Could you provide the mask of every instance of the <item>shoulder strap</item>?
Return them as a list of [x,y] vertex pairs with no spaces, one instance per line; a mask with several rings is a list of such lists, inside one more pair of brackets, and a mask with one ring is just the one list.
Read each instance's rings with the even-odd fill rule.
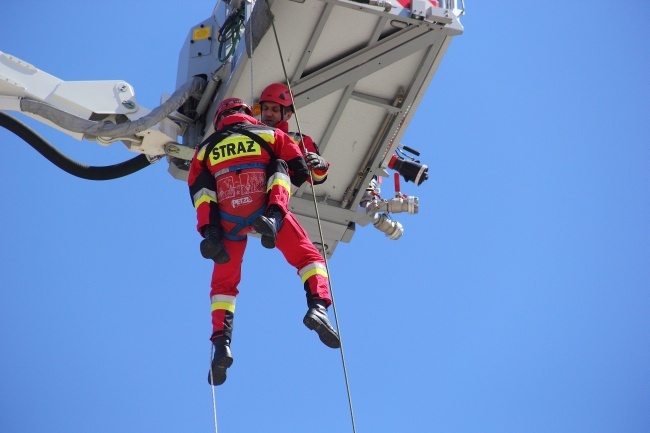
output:
[[[212,152],[213,148],[221,141],[230,135],[229,131],[220,130],[222,131],[216,131],[211,134],[197,146],[198,149],[207,144],[207,148],[206,149],[205,154],[208,155]],[[205,166],[206,162],[204,157],[203,163]]]

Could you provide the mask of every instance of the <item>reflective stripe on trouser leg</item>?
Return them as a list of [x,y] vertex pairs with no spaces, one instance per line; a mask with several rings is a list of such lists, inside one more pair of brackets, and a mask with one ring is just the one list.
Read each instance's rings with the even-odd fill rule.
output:
[[279,159],[271,161],[267,169],[267,183],[268,205],[276,204],[286,213],[290,198],[291,192],[291,185],[290,178],[288,174],[288,167],[286,161]]
[[223,239],[224,245],[231,258],[229,262],[224,264],[219,264],[215,263],[212,276],[210,297],[212,305],[211,312],[213,333],[211,339],[222,337],[226,337],[228,340],[232,340],[233,323],[236,298],[239,292],[237,287],[241,279],[241,266],[244,252],[246,245],[246,239],[239,241],[234,241]]
[[327,306],[331,305],[331,301],[329,289],[329,282],[324,261],[320,253],[309,239],[307,234],[290,211],[285,216],[283,225],[277,236],[276,247],[281,251],[288,263],[296,268],[300,277],[303,281],[307,297],[307,300],[320,299],[325,301]]
[[314,262],[298,270],[298,274],[299,274],[303,283],[307,299],[307,303],[314,299],[322,299],[326,301],[327,306],[331,305],[329,291],[322,293],[322,287],[329,288],[329,281],[326,267],[324,262]]

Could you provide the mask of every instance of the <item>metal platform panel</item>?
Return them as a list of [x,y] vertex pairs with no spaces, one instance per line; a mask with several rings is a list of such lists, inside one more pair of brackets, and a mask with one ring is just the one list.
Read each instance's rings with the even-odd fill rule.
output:
[[[315,187],[315,196],[322,225],[326,254],[330,257],[339,242],[350,242],[356,225],[367,225],[371,220],[359,207],[360,199],[373,176],[387,177],[386,167],[453,37],[462,34],[463,28],[458,18],[455,1],[441,2],[441,8],[429,2],[414,2],[412,10],[395,3],[389,12],[380,7],[350,1],[328,0],[276,0],[268,3],[258,0],[248,17],[240,44],[228,64],[221,64],[217,58],[217,44],[214,37],[199,48],[192,36],[208,27],[215,36],[230,10],[221,2],[213,16],[193,28],[180,55],[178,82],[183,83],[195,74],[204,74],[219,82],[206,117],[211,120],[217,103],[227,97],[235,96],[254,103],[264,87],[273,82],[290,82],[296,109],[290,129],[298,132],[297,119],[302,133],[311,136],[330,165],[328,181]],[[305,184],[294,193],[290,207],[307,230],[313,243],[321,244],[311,186]],[[191,142],[213,132],[208,125],[204,131],[198,130],[199,137],[183,137]]]

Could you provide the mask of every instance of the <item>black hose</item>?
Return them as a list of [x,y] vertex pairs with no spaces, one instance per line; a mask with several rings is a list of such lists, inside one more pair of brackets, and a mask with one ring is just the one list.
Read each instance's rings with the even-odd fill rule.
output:
[[0,111],[0,126],[12,132],[26,142],[47,159],[61,169],[77,177],[89,180],[108,180],[115,179],[129,175],[146,167],[151,164],[147,156],[142,154],[124,162],[108,166],[90,166],[82,164],[69,158],[60,152],[43,138],[23,123],[12,117]]

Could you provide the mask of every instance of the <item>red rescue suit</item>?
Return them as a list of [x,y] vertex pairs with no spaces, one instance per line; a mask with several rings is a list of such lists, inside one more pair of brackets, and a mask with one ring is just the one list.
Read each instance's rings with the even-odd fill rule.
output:
[[[289,124],[285,121],[280,121],[275,126],[276,128],[281,130],[290,136],[303,152],[304,150],[301,144],[300,146],[301,137],[302,135],[302,142],[307,152],[312,152],[320,155],[318,147],[311,137],[295,132],[289,132]],[[312,169],[311,171],[314,182],[314,186],[325,182],[328,174],[329,162],[326,161],[327,167],[321,170],[317,169]]]
[[[188,182],[191,196],[197,213],[197,228],[201,234],[205,225],[219,225],[223,228],[224,244],[230,256],[230,261],[224,265],[215,263],[211,283],[212,322],[213,328],[212,339],[224,337],[231,341],[236,298],[241,277],[241,267],[247,240],[247,233],[251,232],[253,221],[272,204],[278,205],[285,214],[281,229],[277,232],[276,246],[282,253],[289,264],[296,268],[304,286],[308,300],[320,299],[331,305],[328,277],[324,260],[299,223],[287,208],[290,196],[290,182],[297,186],[303,183],[308,175],[308,170],[300,150],[290,137],[281,131],[267,126],[245,114],[236,114],[223,118],[215,133],[198,146],[190,167]],[[266,142],[265,146],[251,138],[246,133],[256,136]]]

